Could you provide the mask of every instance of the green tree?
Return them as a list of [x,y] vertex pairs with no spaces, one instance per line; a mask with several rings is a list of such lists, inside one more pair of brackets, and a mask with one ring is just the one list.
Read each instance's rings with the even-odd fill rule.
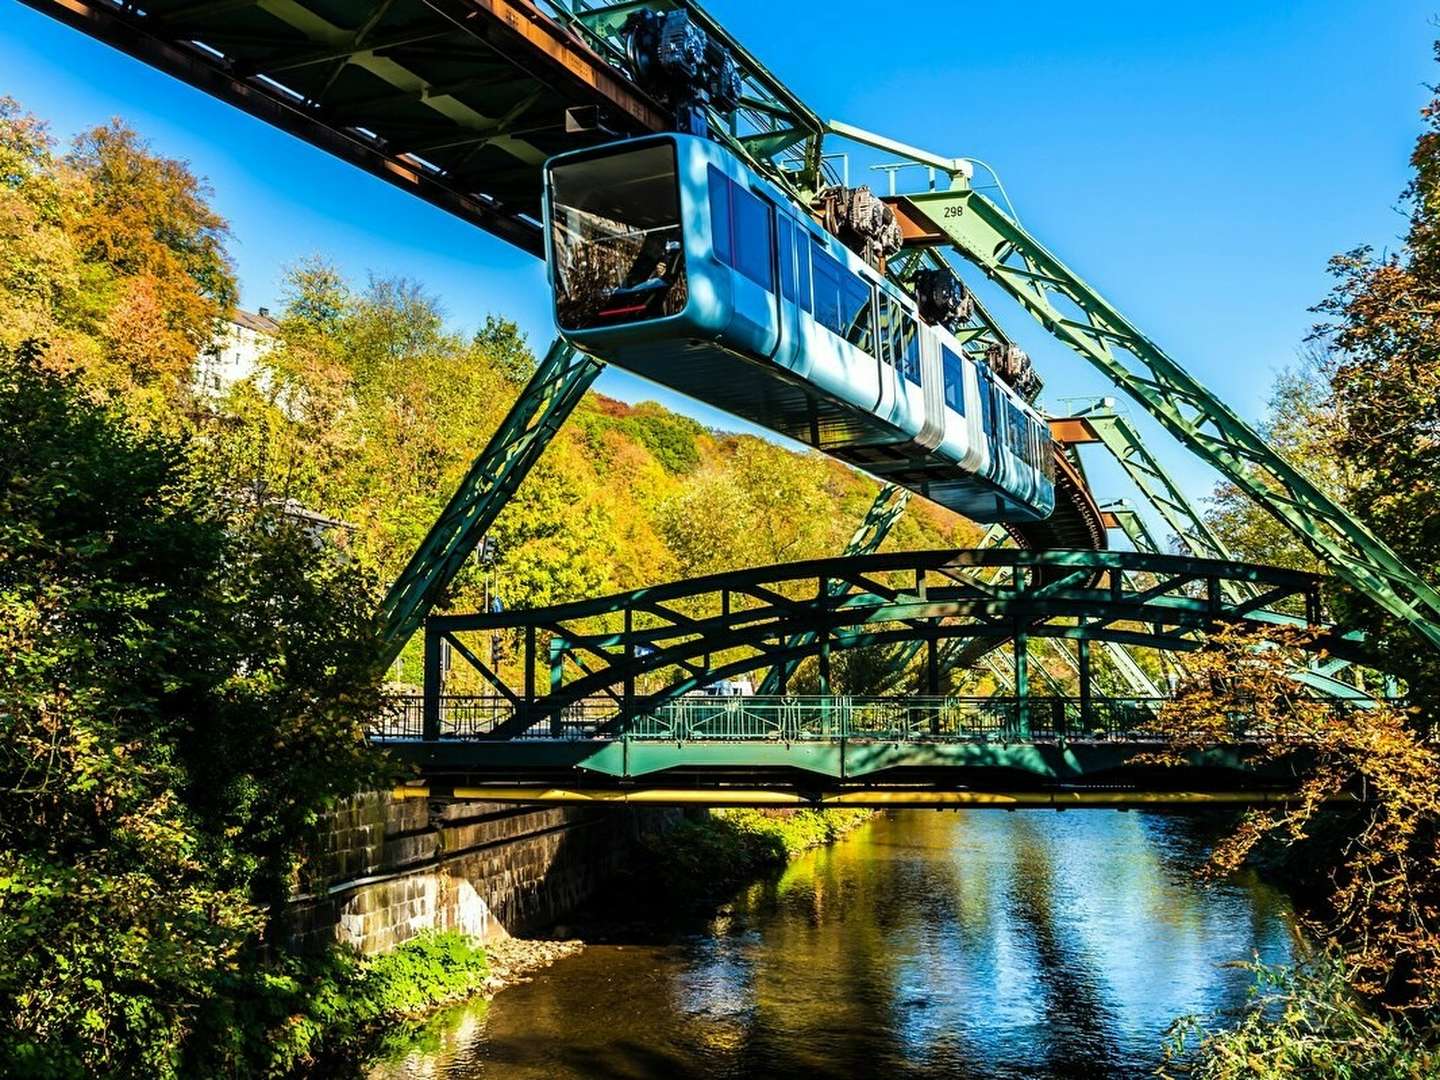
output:
[[303,844],[320,810],[336,797],[386,780],[391,770],[366,745],[363,726],[379,707],[371,582],[333,548],[281,518],[235,505],[174,438],[142,430],[117,406],[98,403],[74,380],[48,372],[30,351],[0,360],[0,617],[0,1013],[0,1070],[9,1075],[166,1076],[225,1071],[227,999],[263,993],[267,911],[293,887]]

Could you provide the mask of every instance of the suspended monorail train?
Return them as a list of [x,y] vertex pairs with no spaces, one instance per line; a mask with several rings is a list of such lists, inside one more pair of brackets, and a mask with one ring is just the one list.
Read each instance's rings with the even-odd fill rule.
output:
[[669,133],[558,155],[546,164],[546,252],[557,322],[562,336],[587,353],[837,457],[981,522],[1040,520],[1054,508],[1054,457],[1047,423],[985,364],[969,358],[954,335],[919,318],[916,301],[819,226],[778,189],[713,140]]

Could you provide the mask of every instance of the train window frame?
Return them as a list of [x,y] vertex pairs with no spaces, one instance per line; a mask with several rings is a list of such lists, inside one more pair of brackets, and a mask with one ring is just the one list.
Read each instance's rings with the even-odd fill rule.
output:
[[[771,292],[775,292],[775,210],[772,204],[743,185],[732,182],[731,200],[732,222],[732,240],[735,251],[734,270]],[[753,228],[763,223],[763,228]]]
[[[708,193],[711,221],[712,250],[716,258],[724,264],[733,268],[733,216],[730,191],[732,184],[729,178],[712,163],[708,168]],[[724,228],[720,228],[722,213]]]
[[[647,141],[618,150],[608,148],[563,157],[545,165],[546,241],[555,318],[562,330],[588,330],[636,322],[658,321],[679,315],[688,302],[688,280],[678,158],[674,140]],[[622,247],[634,237],[641,237],[637,251],[626,254]],[[617,171],[628,187],[616,189]],[[641,198],[633,194],[639,184],[644,187]]]
[[946,405],[962,417],[966,416],[965,409],[964,365],[962,358],[947,345],[940,342],[943,392]]
[[812,298],[811,251],[813,244],[808,233],[797,223],[795,227],[795,259],[797,275],[797,296],[800,307],[807,313],[812,313]]
[[894,304],[899,311],[900,349],[900,360],[899,369],[903,377],[918,387],[922,385],[921,378],[920,351],[921,353],[919,326],[918,321],[901,304]]
[[989,370],[986,366],[977,364],[977,384],[980,398],[982,433],[987,439],[993,439],[993,402],[991,396],[992,389]]
[[841,264],[843,276],[841,280],[841,314],[845,327],[843,336],[848,343],[872,356],[876,354],[876,288],[865,279],[849,271]]
[[778,256],[781,294],[784,299],[793,303],[796,299],[796,283],[794,243],[794,225],[788,216],[779,213],[776,220],[776,250]]
[[[814,297],[813,316],[816,322],[843,339],[844,334],[842,295],[842,283],[847,270],[840,262],[821,249],[812,237],[811,244],[812,280]],[[822,290],[822,279],[825,286]]]
[[[707,166],[711,220],[712,250],[719,261],[771,293],[776,292],[777,209],[771,201],[728,176],[715,165]],[[753,226],[764,220],[763,240]],[[722,211],[726,228],[717,227]]]

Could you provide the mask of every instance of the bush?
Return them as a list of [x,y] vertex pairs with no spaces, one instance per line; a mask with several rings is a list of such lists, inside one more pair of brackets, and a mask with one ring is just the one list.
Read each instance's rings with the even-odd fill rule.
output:
[[317,1063],[363,1060],[384,1046],[404,1042],[416,1029],[415,1023],[436,1007],[463,999],[483,989],[488,969],[485,951],[464,934],[449,932],[424,932],[385,955],[363,960],[339,948],[316,962],[291,961],[295,971],[278,989],[280,1001],[290,1000],[296,1011],[266,1033],[265,1045],[271,1050],[260,1071],[273,1075],[313,1068]]
[[266,960],[271,914],[279,911],[316,818],[334,798],[387,782],[394,770],[366,744],[364,725],[379,706],[379,671],[372,582],[330,548],[278,516],[235,504],[195,463],[185,442],[138,426],[120,407],[98,404],[76,381],[46,371],[32,348],[15,357],[0,355],[0,663],[0,1072],[8,1076],[173,1076],[235,1071],[212,1063],[231,1038],[228,1001],[264,1001],[289,974]]
[[764,872],[782,867],[796,855],[839,838],[871,816],[868,810],[803,810],[774,812],[748,809],[714,811],[702,819],[688,820],[664,834],[647,840],[647,850],[654,861],[662,885],[673,892],[697,897],[722,892]]
[[1354,1080],[1419,1080],[1440,1074],[1440,1052],[1428,1044],[1404,1018],[1381,1019],[1370,1013],[1349,985],[1348,973],[1334,957],[1321,955],[1293,968],[1252,963],[1238,965],[1254,972],[1255,984],[1247,1004],[1231,1017],[1184,1018],[1171,1029],[1159,1075],[1170,1079],[1186,1077],[1196,1080],[1286,1080],[1311,1077],[1336,1077]]

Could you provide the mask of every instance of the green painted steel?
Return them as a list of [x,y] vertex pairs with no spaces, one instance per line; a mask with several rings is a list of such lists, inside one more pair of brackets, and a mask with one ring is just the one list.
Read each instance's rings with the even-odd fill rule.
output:
[[881,784],[913,801],[928,791],[1110,791],[1120,800],[1128,792],[1263,790],[1294,787],[1294,762],[1272,752],[1278,743],[1304,756],[1304,734],[1237,721],[1228,734],[1203,747],[1187,746],[1176,764],[1159,765],[1152,759],[1156,749],[1186,735],[1160,722],[1161,699],[1083,697],[982,698],[934,697],[691,697],[666,702],[617,731],[609,723],[611,709],[603,701],[572,706],[556,724],[517,740],[494,740],[510,708],[505,698],[442,698],[440,729],[432,739],[421,738],[420,703],[403,699],[372,728],[372,739],[401,759],[419,766],[428,783],[542,785],[538,790],[633,782],[659,782],[674,791],[741,793],[750,789],[804,793],[873,791]]
[[1157,552],[1161,550],[1143,519],[1135,509],[1123,500],[1101,506],[1102,511],[1111,515],[1134,549],[1141,552]]
[[[1232,561],[1233,556],[1196,507],[1145,444],[1126,417],[1115,411],[1110,401],[1101,400],[1077,412],[1075,416],[1083,419],[1170,528],[1185,550],[1197,557]],[[1226,582],[1226,589],[1241,589],[1234,582]],[[1241,599],[1238,593],[1231,600]]]
[[604,366],[558,339],[552,345],[493,436],[472,465],[453,496],[383,600],[380,616],[387,663],[393,660],[420,626],[505,504],[518,487],[550,441]]
[[[826,126],[806,104],[703,8],[689,0],[625,0],[615,3],[591,3],[586,0],[546,0],[544,8],[618,69],[629,71],[630,63],[621,29],[634,11],[687,11],[693,24],[730,52],[738,67],[742,82],[741,106],[734,115],[710,114],[710,134],[791,193],[802,198],[820,187],[822,173],[821,144]],[[782,162],[790,159],[796,168],[784,168]]]
[[[561,725],[566,709],[595,698],[607,701],[617,727],[703,686],[812,656],[823,666],[834,652],[877,645],[888,646],[921,640],[1043,638],[1107,641],[1181,652],[1201,647],[1205,633],[1228,621],[1256,626],[1299,625],[1319,619],[1319,577],[1292,570],[1130,552],[993,550],[910,552],[800,562],[727,573],[526,612],[433,616],[426,622],[427,658],[427,731],[439,732],[440,642],[447,641],[509,705],[509,716],[494,729],[494,738],[508,738]],[[519,632],[525,641],[520,676],[513,686],[477,662],[463,635],[497,630]],[[1317,625],[1316,646],[1342,656],[1360,657],[1360,645]],[[1219,586],[1226,579],[1255,584],[1258,594],[1235,604]],[[1026,680],[1017,669],[1017,695],[1027,696]],[[1284,609],[1298,604],[1307,614],[1302,619]],[[988,579],[996,566],[1005,571],[996,582]]]
[[1382,541],[1269,446],[1260,435],[994,203],[976,191],[961,187],[947,191],[919,192],[904,198],[938,229],[959,252],[1005,290],[1057,338],[1088,359],[1190,449],[1284,523],[1343,580],[1409,626],[1432,646],[1440,646],[1440,594]]

